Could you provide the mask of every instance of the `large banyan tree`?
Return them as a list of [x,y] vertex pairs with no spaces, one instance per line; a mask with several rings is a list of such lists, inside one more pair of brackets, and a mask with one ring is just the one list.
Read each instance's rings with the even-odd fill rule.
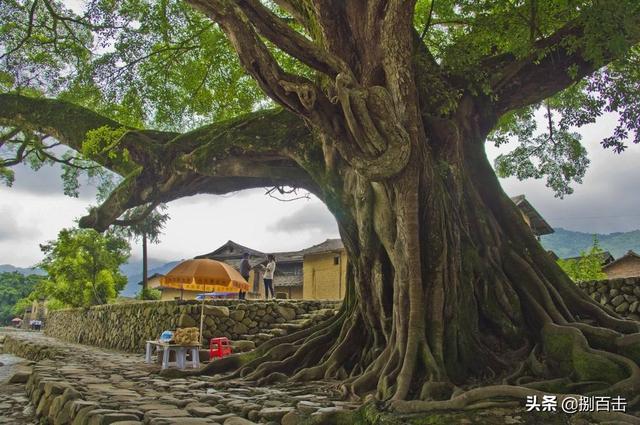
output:
[[[547,178],[548,185],[560,194],[570,191],[568,183],[582,179],[588,160],[574,127],[589,123],[604,112],[617,112],[618,126],[602,145],[620,151],[640,138],[640,3],[636,0],[424,0],[236,0],[96,1],[71,11],[53,0],[3,1],[0,118],[5,156],[2,176],[11,181],[10,165],[22,162],[62,161],[68,179],[95,162],[123,177],[101,204],[80,221],[81,226],[104,230],[132,208],[202,193],[219,194],[255,187],[302,188],[318,196],[335,216],[349,259],[349,290],[339,314],[315,327],[268,342],[252,355],[212,363],[203,373],[239,368],[239,375],[268,382],[286,376],[291,380],[340,379],[347,396],[371,395],[401,412],[486,406],[486,401],[523,400],[525,396],[541,392],[619,395],[638,405],[640,394],[640,323],[619,318],[582,293],[546,254],[502,189],[484,150],[485,142],[519,141],[517,148],[496,161],[499,174]],[[544,114],[545,127],[537,128],[537,114]],[[76,152],[61,155],[58,143]]]

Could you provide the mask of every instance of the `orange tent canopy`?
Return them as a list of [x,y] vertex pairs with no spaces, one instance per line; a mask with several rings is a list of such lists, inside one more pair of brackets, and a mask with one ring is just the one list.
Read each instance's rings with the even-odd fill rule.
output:
[[161,286],[179,289],[207,292],[236,292],[249,290],[249,285],[239,273],[236,269],[226,263],[209,259],[194,259],[181,262],[161,279]]

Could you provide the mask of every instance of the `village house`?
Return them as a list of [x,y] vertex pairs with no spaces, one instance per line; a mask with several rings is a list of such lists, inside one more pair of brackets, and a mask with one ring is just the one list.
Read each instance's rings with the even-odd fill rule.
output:
[[46,299],[42,297],[37,300],[34,300],[30,306],[26,307],[23,315],[21,327],[25,329],[29,329],[31,321],[44,321],[47,314]]
[[605,265],[602,270],[606,274],[608,279],[634,277],[640,277],[640,255],[631,250],[629,250],[625,255]]
[[[249,261],[252,268],[250,273],[249,282],[251,286],[250,296],[257,297],[264,297],[264,288],[262,282],[263,271],[260,266],[266,264],[266,253],[242,245],[230,240],[215,250],[207,254],[200,255],[195,257],[196,259],[203,258],[211,259],[227,263],[238,269],[244,252],[249,253]],[[303,263],[302,251],[292,251],[290,252],[274,252],[277,264],[276,270],[274,276],[274,290],[276,293],[286,294],[286,298],[293,298],[298,299],[302,298],[303,276],[303,272],[302,261]]]
[[[312,300],[317,299],[342,299],[346,291],[347,254],[341,239],[328,239],[321,243],[299,251],[273,252],[277,262],[276,271],[274,275],[274,288],[277,297],[283,298]],[[252,268],[249,279],[251,289],[248,298],[264,298],[264,293],[262,265],[266,264],[267,253],[250,248],[229,240],[225,244],[206,254],[199,255],[194,259],[210,259],[224,262],[238,269],[244,252],[248,253]],[[553,229],[522,195],[511,198],[521,211],[523,218],[536,236],[553,233]],[[154,275],[149,278],[149,287],[161,290],[163,300],[180,299],[194,299],[201,292],[162,287],[161,281],[162,275]]]
[[[196,293],[191,294],[189,293],[183,293],[178,289],[166,287],[162,286],[162,278],[165,275],[158,273],[154,273],[153,275],[149,276],[147,280],[147,284],[149,289],[155,289],[161,291],[161,300],[173,300],[177,298],[188,299],[195,299]],[[138,284],[140,286],[144,285],[141,280]]]
[[[609,251],[604,251],[597,254],[596,254],[600,261],[600,263],[603,267],[615,261],[614,257],[612,255]],[[574,260],[574,261],[578,261],[584,257],[580,256],[574,256],[576,257],[572,257],[564,258],[565,261]]]
[[303,259],[303,299],[341,299],[345,296],[346,286],[347,255],[342,242],[340,239],[328,239],[324,242],[304,250]]
[[543,235],[554,233],[553,229],[535,208],[531,205],[523,194],[510,198],[519,209],[524,220],[530,228],[535,236],[538,238]]

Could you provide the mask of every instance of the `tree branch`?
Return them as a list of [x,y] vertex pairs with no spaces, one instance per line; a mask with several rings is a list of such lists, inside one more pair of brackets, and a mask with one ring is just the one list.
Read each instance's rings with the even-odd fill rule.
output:
[[[318,190],[313,180],[300,164],[311,150],[318,149],[302,118],[281,109],[260,111],[202,127],[191,132],[180,134],[148,130],[129,130],[113,149],[119,150],[128,149],[132,163],[125,167],[106,158],[99,158],[102,165],[126,177],[103,204],[81,220],[81,226],[104,230],[129,208],[152,202],[165,202],[201,193],[221,194],[244,189],[271,186],[284,186],[301,187],[313,192]],[[0,125],[15,125],[50,135],[75,150],[82,151],[82,144],[90,131],[106,126],[120,129],[120,124],[85,108],[68,102],[50,99],[32,98],[14,94],[0,94]]]
[[300,24],[304,27],[308,29],[310,25],[310,19],[307,12],[302,5],[300,1],[282,0],[274,0],[274,3],[288,13]]
[[[313,83],[305,78],[287,73],[279,65],[266,46],[259,37],[249,19],[235,2],[218,0],[188,0],[190,4],[218,23],[226,34],[238,54],[241,64],[248,73],[253,76],[265,93],[277,102],[293,112],[306,115],[312,108],[319,91]],[[294,48],[293,44],[288,47]]]
[[430,6],[429,14],[423,30],[420,35],[420,40],[423,40],[427,33],[430,27],[432,20],[435,2],[435,0],[432,0]]
[[150,203],[144,211],[138,215],[132,218],[128,219],[120,219],[114,220],[113,224],[120,226],[129,226],[139,224],[143,222],[154,210],[160,203],[159,201],[155,201]]
[[36,9],[38,4],[38,0],[34,0],[29,13],[29,20],[27,28],[27,32],[25,35],[18,43],[14,48],[4,54],[0,55],[0,60],[11,55],[17,51],[28,41],[32,34],[34,26],[34,21]]
[[89,131],[105,126],[115,128],[122,127],[119,123],[83,107],[65,101],[41,98],[33,98],[17,94],[3,93],[0,97],[0,125],[13,125],[30,130],[47,134],[62,142],[75,150],[80,151]]
[[263,36],[272,42],[280,49],[309,66],[334,78],[338,73],[347,71],[349,69],[346,63],[331,55],[325,50],[288,26],[282,19],[275,15],[265,7],[258,0],[237,0],[237,4],[243,11],[247,17],[259,32]]
[[[566,88],[610,62],[622,56],[623,49],[617,48],[615,52],[608,46],[602,46],[601,56],[597,62],[590,55],[586,48],[589,35],[585,33],[587,22],[587,16],[597,16],[600,8],[612,7],[609,2],[596,2],[593,7],[546,38],[535,42],[531,53],[523,58],[516,58],[510,53],[486,59],[484,63],[484,69],[487,74],[496,76],[491,83],[494,92],[497,98],[495,104],[497,113],[500,115],[508,111],[536,103]],[[640,4],[624,10],[626,17],[630,21],[624,25],[620,23],[620,33],[616,34],[627,49],[640,41]],[[625,7],[624,2],[620,2],[620,7]]]

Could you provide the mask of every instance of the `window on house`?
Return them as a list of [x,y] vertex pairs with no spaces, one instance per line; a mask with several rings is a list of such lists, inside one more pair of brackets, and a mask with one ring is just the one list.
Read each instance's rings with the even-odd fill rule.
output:
[[340,261],[340,257],[338,256],[334,256],[333,260],[334,264],[335,265],[339,265]]

